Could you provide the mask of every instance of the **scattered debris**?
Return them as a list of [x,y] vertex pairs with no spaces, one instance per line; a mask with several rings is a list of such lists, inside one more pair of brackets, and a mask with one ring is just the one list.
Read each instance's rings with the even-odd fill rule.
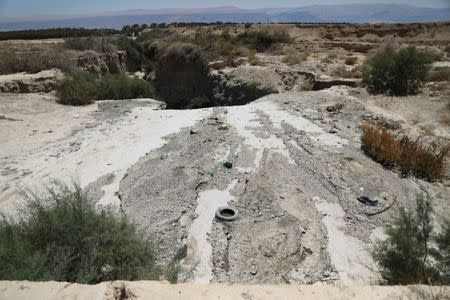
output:
[[222,160],[221,162],[224,167],[228,169],[231,169],[233,167],[233,163],[230,162],[226,160]]
[[217,128],[220,130],[228,130],[229,128],[230,127],[226,124],[222,124]]
[[378,204],[378,200],[369,198],[370,197],[365,196],[361,196],[357,198],[358,201],[366,205],[372,206],[376,206]]

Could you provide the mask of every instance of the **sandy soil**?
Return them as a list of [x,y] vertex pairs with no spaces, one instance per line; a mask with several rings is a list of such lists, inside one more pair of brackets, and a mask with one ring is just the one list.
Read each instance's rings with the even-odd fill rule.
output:
[[450,287],[408,286],[359,286],[337,287],[330,286],[258,285],[251,286],[247,285],[203,285],[187,284],[171,285],[167,283],[143,281],[139,282],[107,282],[96,285],[86,285],[50,282],[46,283],[16,282],[4,282],[0,283],[0,298],[12,300],[32,299],[41,300],[65,299],[90,300],[140,299],[153,300],[199,300],[203,299],[232,300],[260,300],[269,299],[273,300],[322,299],[368,299],[380,300],[401,299],[449,299]]

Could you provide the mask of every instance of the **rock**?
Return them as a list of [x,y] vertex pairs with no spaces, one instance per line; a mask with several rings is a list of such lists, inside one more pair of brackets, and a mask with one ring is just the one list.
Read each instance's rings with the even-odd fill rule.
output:
[[57,69],[43,71],[35,74],[20,73],[5,75],[0,75],[0,93],[48,93],[54,90],[56,87],[58,80],[62,78],[63,75],[61,71]]
[[191,129],[190,131],[190,135],[194,135],[198,134],[198,132],[194,130]]
[[114,73],[123,72],[127,70],[126,63],[127,63],[126,54],[124,51],[112,51],[104,53],[99,53],[95,51],[90,50],[85,52],[77,58],[77,67],[94,74],[99,74]]
[[222,124],[217,128],[220,130],[228,130],[229,128],[230,127],[226,124]]

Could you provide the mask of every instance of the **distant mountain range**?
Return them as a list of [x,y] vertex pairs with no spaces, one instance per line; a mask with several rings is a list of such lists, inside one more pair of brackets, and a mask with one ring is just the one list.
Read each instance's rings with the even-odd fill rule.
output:
[[315,23],[332,23],[336,22],[357,23],[401,23],[443,21],[450,21],[450,8],[428,8],[406,5],[384,4],[354,4],[352,5],[321,5],[291,8],[242,9],[237,7],[224,7],[189,9],[145,9],[103,13],[95,15],[59,16],[44,16],[18,20],[0,20],[0,31],[31,29],[39,29],[61,27],[108,28],[114,28],[119,29],[126,25],[137,24],[184,22],[252,22],[292,22]]

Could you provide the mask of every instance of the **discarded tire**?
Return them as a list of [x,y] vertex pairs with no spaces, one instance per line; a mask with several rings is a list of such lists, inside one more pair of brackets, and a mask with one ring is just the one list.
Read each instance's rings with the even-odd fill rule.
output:
[[238,218],[238,214],[237,210],[234,209],[229,207],[221,207],[223,208],[219,208],[216,212],[216,218],[223,221],[233,221],[237,219]]

